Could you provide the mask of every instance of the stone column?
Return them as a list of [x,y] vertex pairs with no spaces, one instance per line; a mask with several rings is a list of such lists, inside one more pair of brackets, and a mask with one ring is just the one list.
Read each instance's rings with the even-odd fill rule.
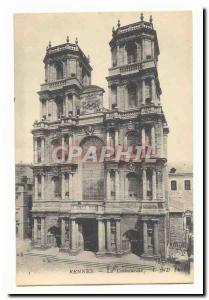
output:
[[33,242],[35,242],[36,244],[37,240],[37,231],[38,229],[37,218],[34,218],[33,220],[34,224],[33,233]]
[[99,219],[97,220],[98,224],[98,254],[103,254],[105,250],[105,234],[104,221],[103,219]]
[[123,138],[124,140],[124,150],[127,151],[128,147],[128,143],[127,136],[126,134]]
[[73,95],[73,116],[76,116],[76,98],[75,97],[77,96]]
[[37,154],[38,156],[37,147],[37,140],[38,139],[34,138],[34,163],[37,163]]
[[152,174],[152,198],[155,202],[156,200],[156,171],[157,170],[153,169]]
[[161,154],[161,158],[165,157],[164,156],[164,143],[163,130],[163,126],[161,123],[160,128],[160,144]]
[[146,58],[145,55],[145,41],[146,40],[142,39],[142,60],[143,62]]
[[78,248],[80,245],[80,235],[78,223],[77,221],[75,225],[76,229],[77,237],[77,242],[76,247]]
[[38,177],[36,174],[34,177],[34,191],[35,201],[39,200],[38,199]]
[[145,87],[145,80],[142,80],[142,104],[145,105],[146,92]]
[[154,223],[154,253],[155,255],[159,255],[159,240],[158,225],[158,221]]
[[162,197],[164,201],[165,199],[165,188],[164,175],[164,169],[163,167],[161,171],[162,173],[162,177],[161,175],[162,180],[161,184],[162,182],[162,188],[161,186],[162,192]]
[[49,107],[48,109],[49,102],[50,101],[46,100],[46,120],[48,120],[48,114],[49,112],[48,113]]
[[118,170],[116,170],[115,173],[115,188],[116,196],[116,200],[119,200],[120,190],[120,178]]
[[65,175],[63,172],[62,174],[61,189],[62,196],[62,200],[65,200]]
[[120,219],[117,219],[116,222],[116,246],[117,252],[120,252],[121,250],[121,226]]
[[45,177],[43,173],[41,176],[41,199],[44,200],[45,198],[45,193],[44,195],[45,187]]
[[128,179],[125,173],[125,194],[124,192],[125,196],[125,200],[127,200],[129,198],[128,187]]
[[154,59],[155,55],[154,46],[154,41],[152,39],[151,44],[152,52],[152,56]]
[[125,48],[125,46],[123,46],[123,52],[124,60],[124,64],[127,64],[127,52]]
[[151,85],[152,97],[152,101],[156,106],[156,97],[155,84],[155,80],[153,77],[151,80]]
[[64,134],[61,139],[62,151],[62,160],[64,163],[65,159],[65,141]]
[[107,131],[106,136],[106,145],[109,146],[110,146],[110,136],[109,131]]
[[121,65],[120,64],[120,48],[121,47],[117,46],[117,66]]
[[115,146],[116,148],[119,144],[119,130],[117,129],[115,129]]
[[68,117],[68,110],[69,112],[68,105],[68,95],[65,95],[65,116]]
[[144,254],[147,254],[148,250],[148,244],[147,229],[147,223],[145,220],[143,223],[143,244]]
[[44,246],[45,246],[45,219],[43,216],[41,219],[41,245]]
[[72,200],[73,198],[73,174],[71,173],[69,173],[69,199]]
[[106,187],[106,194],[107,200],[110,200],[111,198],[111,188],[110,190],[111,183],[110,172],[111,171],[107,170],[107,174]]
[[77,232],[76,221],[77,220],[73,219],[71,221],[71,247],[74,252],[77,248],[77,240],[78,236]]
[[77,175],[77,179],[76,184],[78,188],[78,200],[81,201],[82,201],[83,196],[82,181],[82,163],[80,163],[78,164]]
[[111,242],[111,220],[107,220],[106,226],[107,240],[107,251],[110,252],[112,251]]
[[61,246],[64,247],[65,245],[65,220],[63,217],[61,220]]
[[69,134],[68,143],[68,160],[70,160],[70,152],[73,144],[72,140],[72,136],[70,135]]
[[143,201],[146,201],[147,197],[147,182],[146,173],[146,169],[143,169],[142,179],[143,181]]
[[111,86],[108,86],[108,92],[109,106],[110,111],[112,108],[112,93]]
[[41,121],[44,114],[43,106],[43,102],[41,100],[39,101],[40,105],[40,109],[39,107],[40,115],[40,119]]
[[142,157],[145,157],[146,153],[146,137],[145,128],[143,127],[141,131],[142,143]]
[[155,128],[156,127],[152,126],[151,131],[151,137],[152,151],[152,156],[155,156],[157,154],[155,153],[156,151],[155,135]]

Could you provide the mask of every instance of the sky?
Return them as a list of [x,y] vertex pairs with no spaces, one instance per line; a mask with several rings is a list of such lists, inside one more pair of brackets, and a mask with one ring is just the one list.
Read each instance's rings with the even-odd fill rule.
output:
[[[53,46],[66,42],[67,34],[73,44],[78,37],[78,43],[85,54],[90,56],[90,63],[93,68],[92,77],[92,83],[103,87],[105,91],[104,98],[104,107],[108,102],[108,94],[106,78],[111,62],[109,42],[112,36],[112,27],[117,27],[117,20],[120,19],[121,26],[140,21],[140,12],[115,12],[113,13],[87,13],[15,14],[14,19],[14,36],[15,58],[14,66],[15,76],[15,117],[16,147],[16,162],[32,163],[33,157],[33,141],[31,132],[34,121],[40,119],[40,106],[37,92],[41,89],[39,84],[44,83],[44,67],[43,60],[49,40],[51,40]],[[161,101],[170,131],[168,138],[168,162],[192,162],[192,16],[191,12],[181,11],[170,11],[168,12],[144,12],[144,20],[149,20],[149,16],[152,15],[154,28],[157,32],[160,53],[158,65],[158,73],[162,92]]]

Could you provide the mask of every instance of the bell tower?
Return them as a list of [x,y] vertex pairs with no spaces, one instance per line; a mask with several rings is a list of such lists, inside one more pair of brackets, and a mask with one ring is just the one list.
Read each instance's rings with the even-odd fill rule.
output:
[[41,107],[40,114],[40,120],[52,122],[65,117],[76,116],[80,110],[80,106],[79,95],[84,88],[91,85],[91,73],[92,69],[90,65],[89,58],[85,56],[78,44],[78,39],[76,38],[74,43],[70,43],[68,36],[65,43],[57,46],[52,46],[50,41],[46,49],[46,53],[43,61],[45,68],[45,83],[41,85],[41,89],[38,93],[40,97],[40,103]]
[[159,50],[157,35],[155,29],[154,31],[152,16],[150,16],[149,22],[145,21],[142,13],[139,21],[122,27],[118,19],[117,30],[113,26],[112,35],[112,39],[109,44],[111,49],[112,65],[109,69],[109,76],[107,77],[109,92],[109,107],[111,110],[117,109],[121,111],[132,110],[141,108],[143,106],[156,105],[160,105],[160,99],[161,91],[158,78],[157,65]]

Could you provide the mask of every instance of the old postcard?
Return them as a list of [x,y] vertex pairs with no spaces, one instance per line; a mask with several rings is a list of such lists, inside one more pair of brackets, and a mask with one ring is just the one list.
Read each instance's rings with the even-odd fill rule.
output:
[[169,283],[193,283],[193,277],[193,178],[192,127],[192,11],[145,12],[74,13],[27,13],[14,15],[15,75],[16,157],[16,277],[18,286],[37,285],[109,284]]

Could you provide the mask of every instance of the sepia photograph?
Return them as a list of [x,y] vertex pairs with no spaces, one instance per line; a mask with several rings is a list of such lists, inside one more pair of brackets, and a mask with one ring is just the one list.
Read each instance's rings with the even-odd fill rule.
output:
[[194,258],[193,177],[193,31],[192,11],[140,11],[64,13],[14,13],[14,69],[15,119],[15,213],[16,235],[16,286],[97,284],[194,283]]

